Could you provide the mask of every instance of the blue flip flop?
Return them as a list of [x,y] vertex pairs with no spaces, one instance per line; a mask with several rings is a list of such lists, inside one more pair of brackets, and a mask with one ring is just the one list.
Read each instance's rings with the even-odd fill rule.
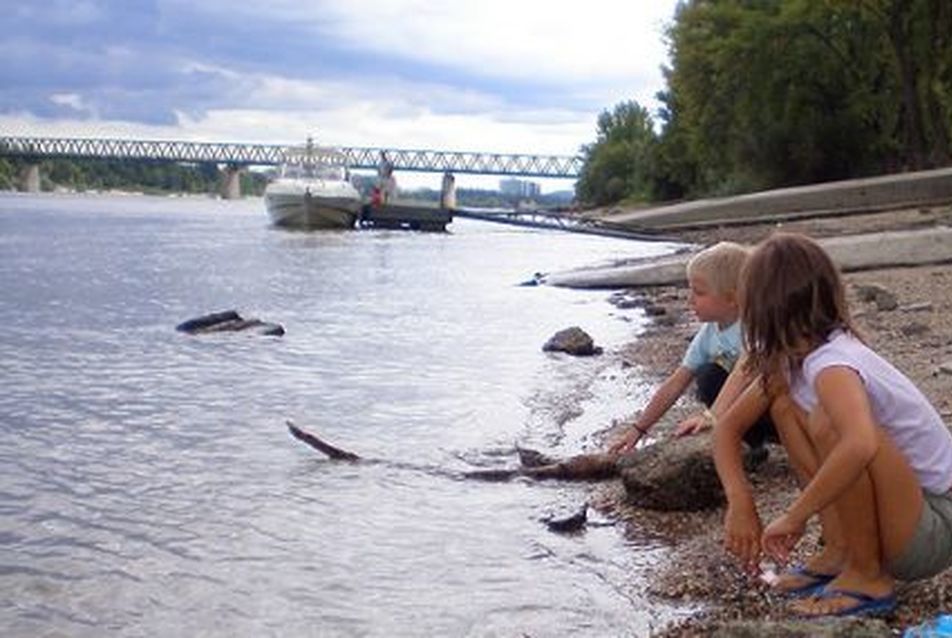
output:
[[808,597],[818,593],[826,587],[836,576],[836,574],[825,574],[813,571],[802,565],[797,565],[791,567],[784,571],[784,575],[790,575],[810,579],[806,583],[796,588],[781,590],[776,590],[783,595],[793,597]]
[[830,613],[814,614],[807,614],[801,613],[797,615],[803,619],[815,619],[827,617],[866,616],[875,616],[887,614],[895,609],[897,601],[895,592],[882,596],[875,596],[861,592],[839,588],[827,587],[814,594],[814,597],[820,600],[845,597],[853,599],[855,604]]

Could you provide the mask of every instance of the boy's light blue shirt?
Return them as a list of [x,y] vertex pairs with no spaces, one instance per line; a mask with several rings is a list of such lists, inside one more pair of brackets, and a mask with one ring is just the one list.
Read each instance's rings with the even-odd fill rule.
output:
[[739,319],[722,331],[716,322],[705,322],[690,343],[682,360],[682,365],[696,374],[701,366],[708,363],[715,363],[721,366],[725,371],[730,372],[742,352],[742,344],[740,324]]

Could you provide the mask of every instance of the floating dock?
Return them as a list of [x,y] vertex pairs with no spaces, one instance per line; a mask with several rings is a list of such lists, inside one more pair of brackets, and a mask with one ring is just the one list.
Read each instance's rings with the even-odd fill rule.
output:
[[356,223],[359,228],[372,228],[414,230],[437,232],[445,231],[447,225],[453,221],[453,213],[452,209],[409,203],[389,203],[377,206],[368,204],[363,206]]

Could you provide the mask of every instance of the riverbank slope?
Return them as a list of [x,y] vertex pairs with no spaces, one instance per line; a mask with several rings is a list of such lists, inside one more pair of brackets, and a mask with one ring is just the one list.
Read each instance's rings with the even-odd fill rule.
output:
[[[761,621],[785,619],[783,601],[773,597],[763,583],[750,580],[739,571],[720,546],[724,509],[694,514],[668,514],[636,509],[626,504],[621,483],[600,485],[596,490],[598,506],[631,523],[630,534],[657,534],[669,540],[673,551],[647,593],[662,600],[691,602],[703,606],[704,612],[657,634],[662,636],[709,635],[729,620],[744,619]],[[952,423],[952,264],[880,269],[846,274],[850,306],[870,345],[911,378],[938,409],[947,423]],[[952,205],[938,205],[857,214],[801,218],[779,222],[720,225],[681,230],[677,233],[684,241],[705,246],[725,239],[753,245],[779,228],[819,238],[893,230],[920,229],[952,225]],[[632,374],[659,380],[676,366],[696,325],[687,305],[687,290],[681,285],[638,290],[666,310],[656,323],[621,353],[624,364],[632,366]],[[925,582],[898,585],[899,608],[885,621],[894,631],[952,609],[952,570]],[[761,516],[766,520],[782,510],[795,496],[794,482],[782,448],[772,445],[769,461],[753,476]],[[651,434],[666,437],[681,417],[698,408],[692,397],[683,398]],[[816,542],[816,526],[812,526],[800,549],[808,552]]]

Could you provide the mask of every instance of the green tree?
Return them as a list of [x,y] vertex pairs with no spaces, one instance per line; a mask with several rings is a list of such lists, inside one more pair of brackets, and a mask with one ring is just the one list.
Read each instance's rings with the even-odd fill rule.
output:
[[653,155],[657,140],[650,113],[634,100],[617,104],[613,110],[601,112],[597,124],[597,138],[595,142],[582,148],[584,161],[577,189],[579,197],[584,201],[602,205],[626,198],[647,201],[653,194]]
[[691,195],[718,194],[947,164],[950,156],[949,126],[952,121],[952,3],[942,0],[691,0],[681,3],[669,31],[671,68],[667,70],[666,111],[658,165]]

